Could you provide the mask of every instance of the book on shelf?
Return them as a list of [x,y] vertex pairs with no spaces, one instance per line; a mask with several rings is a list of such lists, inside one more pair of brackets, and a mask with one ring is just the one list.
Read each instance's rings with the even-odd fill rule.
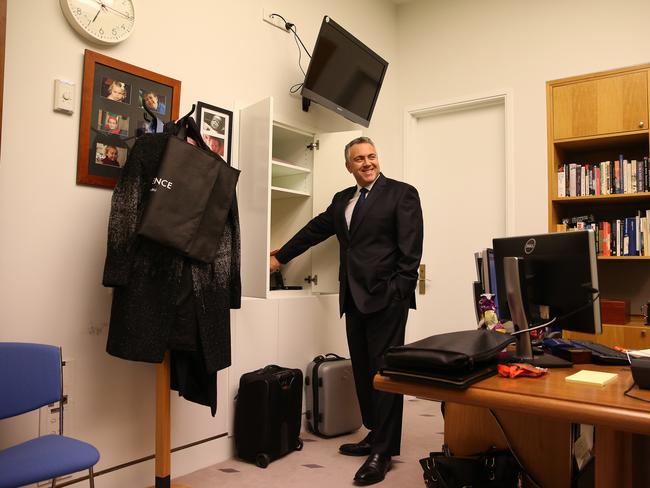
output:
[[569,195],[570,197],[574,197],[576,196],[577,186],[577,182],[576,165],[572,163],[572,164],[569,165]]
[[642,256],[646,256],[650,255],[650,251],[648,245],[649,244],[648,239],[648,218],[644,216],[640,218],[640,223],[642,231],[642,247],[643,251]]
[[642,239],[641,218],[638,212],[634,219],[635,233],[635,255],[643,255],[642,250],[641,237]]
[[561,167],[557,174],[557,179],[558,197],[565,197],[566,195],[566,189],[565,174],[564,167]]
[[592,195],[604,195],[637,193],[650,191],[650,172],[648,156],[636,159],[625,159],[621,153],[618,159],[613,161],[609,160],[596,163],[564,163],[557,169],[557,197],[572,197]]
[[601,224],[602,244],[602,248],[601,246],[603,256],[611,256],[611,225],[608,221],[604,221],[599,224]]
[[628,217],[624,219],[624,246],[623,255],[628,256],[633,256],[637,255],[636,248],[636,219],[633,217]]
[[636,178],[637,192],[646,192],[645,184],[644,161],[645,160],[638,160],[636,164]]

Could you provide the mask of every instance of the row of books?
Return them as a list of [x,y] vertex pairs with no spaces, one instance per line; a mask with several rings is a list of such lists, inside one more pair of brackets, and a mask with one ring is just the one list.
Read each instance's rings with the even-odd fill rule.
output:
[[597,255],[602,256],[650,256],[650,209],[648,210],[638,211],[636,216],[617,219],[609,221],[596,221],[591,215],[574,217],[570,219],[563,219],[561,224],[556,225],[558,231],[593,229],[596,235]]
[[558,197],[568,197],[646,192],[650,191],[650,171],[648,158],[627,160],[621,154],[618,160],[584,164],[568,163],[559,168],[557,175],[558,187]]

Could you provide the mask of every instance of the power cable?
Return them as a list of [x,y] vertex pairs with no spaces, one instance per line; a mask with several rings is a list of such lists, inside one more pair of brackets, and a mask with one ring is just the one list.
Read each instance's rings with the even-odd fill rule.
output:
[[[281,14],[273,13],[268,16],[271,17],[277,17],[281,19],[285,24],[285,29],[290,32],[294,35],[294,40],[298,48],[299,59],[298,60],[298,65],[304,77],[306,76],[306,73],[302,66],[301,62],[302,58],[302,48],[310,59],[312,56],[309,52],[300,38],[297,33],[297,29],[295,24],[288,22]],[[304,82],[300,82],[290,87],[290,93],[296,93],[302,86]]]

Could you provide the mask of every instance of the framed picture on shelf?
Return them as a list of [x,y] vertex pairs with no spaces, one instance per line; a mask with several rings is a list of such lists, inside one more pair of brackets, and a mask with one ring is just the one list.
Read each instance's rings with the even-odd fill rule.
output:
[[232,124],[233,112],[199,101],[197,104],[197,121],[203,139],[211,150],[219,155],[229,164],[231,164],[231,152]]
[[113,188],[118,180],[122,168],[137,137],[145,133],[155,131],[156,123],[143,107],[144,104],[162,123],[179,118],[181,81],[120,61],[90,50],[85,50],[77,166],[77,184]]

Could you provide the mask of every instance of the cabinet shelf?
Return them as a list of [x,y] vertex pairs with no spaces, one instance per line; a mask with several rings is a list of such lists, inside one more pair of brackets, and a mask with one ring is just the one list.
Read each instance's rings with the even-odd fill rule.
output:
[[273,157],[272,164],[272,177],[279,177],[300,174],[307,174],[311,173],[311,169],[292,164],[278,159]]
[[290,198],[309,197],[311,196],[310,193],[302,191],[285,188],[274,186],[272,186],[271,189],[272,194],[271,198],[275,200],[278,199]]
[[568,205],[573,204],[596,203],[631,202],[646,202],[650,201],[650,192],[641,192],[639,193],[618,194],[606,195],[597,195],[570,197],[555,197],[551,199],[551,202],[555,204],[566,204]]
[[644,144],[648,139],[649,131],[645,129],[643,130],[633,131],[624,133],[608,134],[589,137],[579,137],[556,140],[554,145],[558,148],[568,150],[580,150],[587,149],[591,150],[616,148],[618,146],[634,144]]
[[309,189],[311,185],[308,177],[312,174],[310,169],[283,161],[273,157],[271,167],[272,195],[272,199],[288,198],[300,196],[311,196]]
[[598,260],[609,261],[638,260],[650,260],[650,256],[598,256],[597,258]]

